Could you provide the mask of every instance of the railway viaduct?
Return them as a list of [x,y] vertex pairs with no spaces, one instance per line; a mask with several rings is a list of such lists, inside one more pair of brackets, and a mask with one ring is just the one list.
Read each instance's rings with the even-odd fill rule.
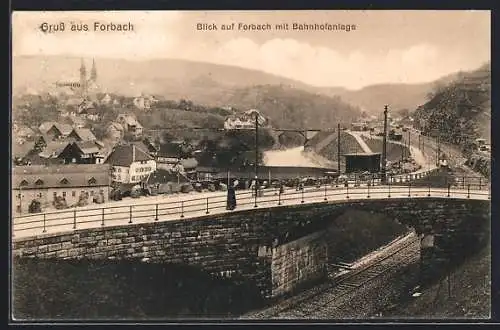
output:
[[[432,275],[476,245],[489,241],[490,215],[490,201],[485,198],[463,197],[455,198],[432,197],[416,198],[361,198],[257,208],[174,220],[83,229],[13,239],[12,250],[14,257],[26,258],[71,259],[128,259],[159,263],[183,263],[198,268],[202,271],[240,281],[250,281],[264,298],[273,298],[291,292],[308,282],[317,280],[325,275],[325,265],[344,253],[333,247],[332,242],[342,240],[347,233],[337,230],[341,218],[351,211],[360,212],[368,216],[379,215],[405,228],[413,228],[421,238],[421,253],[422,269]],[[369,235],[376,225],[376,220],[361,230]]]

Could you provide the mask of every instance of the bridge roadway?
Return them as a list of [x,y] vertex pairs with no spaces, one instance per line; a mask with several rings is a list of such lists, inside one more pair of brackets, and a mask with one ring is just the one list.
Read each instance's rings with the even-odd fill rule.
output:
[[[35,214],[13,218],[13,239],[37,236],[45,234],[64,233],[82,229],[128,225],[136,224],[197,218],[201,220],[230,212],[246,211],[255,209],[255,198],[251,191],[237,191],[237,208],[232,211],[226,210],[226,193],[213,193],[205,198],[187,198],[193,195],[180,195],[168,201],[152,203],[150,198],[144,199],[144,203],[124,204],[95,208],[76,209]],[[346,201],[380,200],[398,198],[445,198],[486,200],[490,199],[490,186],[480,187],[454,188],[440,188],[422,187],[381,185],[356,187],[342,186],[337,187],[326,185],[322,187],[307,187],[302,191],[287,189],[282,195],[275,189],[268,189],[264,191],[262,196],[257,196],[257,209],[268,208],[275,208],[315,203],[332,203]]]

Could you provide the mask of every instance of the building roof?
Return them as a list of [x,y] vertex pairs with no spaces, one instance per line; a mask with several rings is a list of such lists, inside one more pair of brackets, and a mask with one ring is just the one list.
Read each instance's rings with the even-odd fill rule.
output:
[[40,124],[39,129],[42,134],[44,134],[51,128],[57,123],[54,121],[47,121]]
[[120,145],[116,146],[107,159],[106,162],[115,166],[122,166],[129,167],[133,162],[140,161],[146,161],[154,159],[143,151],[132,144],[128,145]]
[[59,156],[61,152],[65,149],[67,145],[71,143],[72,141],[67,140],[64,140],[60,141],[51,141],[47,143],[47,145],[42,152],[39,153],[40,157],[45,158],[55,158]]
[[85,125],[86,123],[85,119],[84,119],[80,117],[70,117],[71,120],[74,125],[80,124]]
[[119,123],[115,122],[112,122],[108,125],[107,129],[115,129],[119,131],[123,131],[123,126]]
[[76,142],[74,143],[82,152],[86,154],[97,153],[99,152],[101,148],[100,147],[96,142],[97,141],[83,141],[81,142]]
[[56,123],[52,126],[54,126],[64,135],[68,135],[72,132],[73,128],[71,125],[67,124],[60,123]]
[[157,169],[156,171],[149,174],[146,180],[145,180],[147,184],[159,184],[171,182],[176,182],[179,180],[180,184],[181,183],[187,182],[186,178],[182,175],[163,169]]
[[132,142],[137,148],[147,153],[156,152],[158,151],[156,147],[152,144],[147,142],[148,141],[141,140],[143,141],[136,141]]
[[27,141],[23,143],[16,143],[14,142],[12,146],[12,156],[15,157],[24,157],[33,149],[35,145],[35,141]]
[[90,129],[86,128],[76,128],[72,131],[71,135],[75,135],[76,137],[82,141],[94,141],[97,139],[96,138]]
[[40,134],[36,137],[35,141],[38,141],[42,140],[46,143],[48,143],[53,140],[55,139],[49,135],[45,134],[46,133],[42,133]]
[[49,166],[39,165],[13,167],[12,186],[16,188],[22,186],[22,189],[66,187],[72,187],[101,186],[109,185],[109,170],[110,166],[106,164],[73,164],[69,165],[53,165]]

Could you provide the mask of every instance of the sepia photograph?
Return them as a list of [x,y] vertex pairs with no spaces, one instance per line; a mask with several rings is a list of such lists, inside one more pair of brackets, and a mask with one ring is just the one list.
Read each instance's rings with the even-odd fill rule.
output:
[[384,10],[164,11],[13,11],[11,17],[11,119],[10,316],[11,322],[163,322],[227,320],[240,322],[305,320],[322,322],[439,320],[480,322],[491,319],[491,12],[486,10]]

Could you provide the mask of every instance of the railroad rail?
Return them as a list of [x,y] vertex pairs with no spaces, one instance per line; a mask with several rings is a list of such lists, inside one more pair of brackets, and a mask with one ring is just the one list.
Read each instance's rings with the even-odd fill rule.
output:
[[247,318],[275,318],[280,319],[303,318],[317,314],[326,308],[334,308],[343,304],[342,298],[344,298],[369,282],[397,268],[410,264],[418,259],[419,255],[419,239],[413,232],[407,241],[397,244],[392,244],[385,249],[384,253],[372,259],[370,263],[336,277],[325,284],[316,287],[297,296],[288,299],[268,309],[258,312],[253,313]]

